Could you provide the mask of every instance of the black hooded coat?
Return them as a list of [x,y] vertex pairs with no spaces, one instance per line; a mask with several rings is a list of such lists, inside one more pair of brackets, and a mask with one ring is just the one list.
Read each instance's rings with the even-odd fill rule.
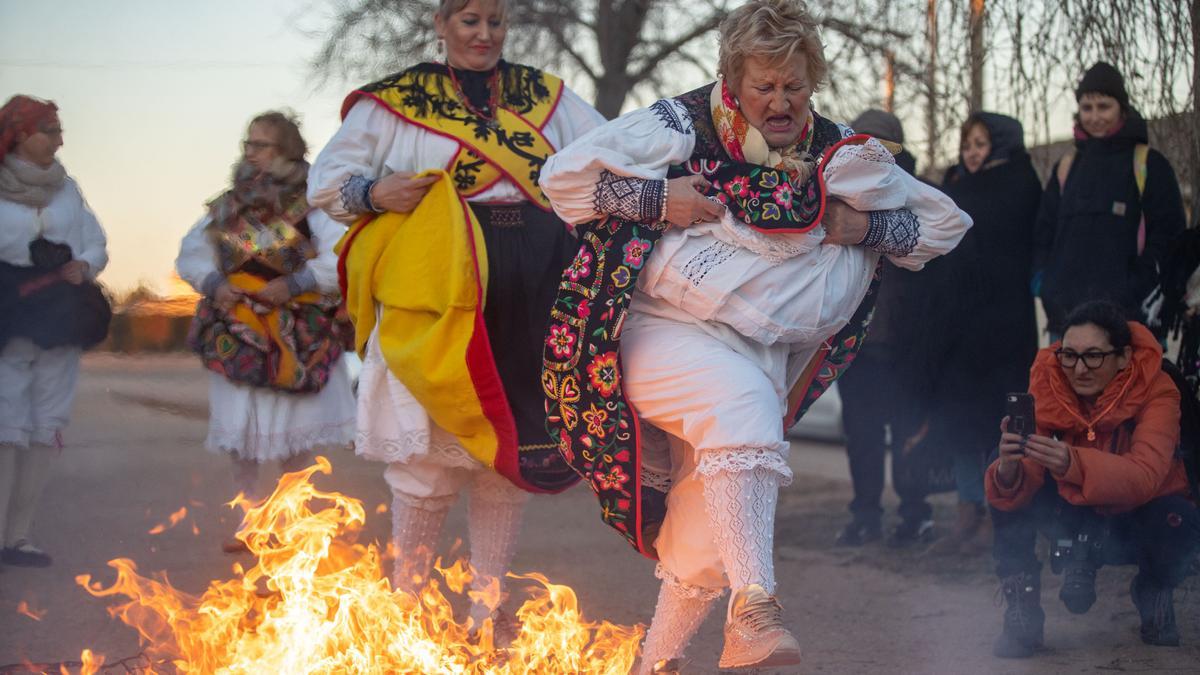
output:
[[1013,118],[992,113],[976,113],[976,117],[988,128],[992,151],[978,171],[971,173],[960,164],[948,169],[942,188],[975,222],[956,249],[926,267],[935,285],[925,306],[925,334],[934,344],[935,359],[930,365],[932,378],[929,435],[926,442],[942,451],[978,453],[982,458],[995,445],[1004,408],[1004,393],[1027,390],[1028,373],[1038,345],[1034,300],[1030,286],[1034,230],[1042,188],[1024,145],[1022,125]]
[[[1057,164],[1046,183],[1036,228],[1034,269],[1051,331],[1060,332],[1067,313],[1086,300],[1111,299],[1129,312],[1129,318],[1143,322],[1161,337],[1166,331],[1158,315],[1157,292],[1160,282],[1159,275],[1169,258],[1172,244],[1185,227],[1186,219],[1177,178],[1167,159],[1152,147],[1147,154],[1145,192],[1139,196],[1134,174],[1134,147],[1149,142],[1146,122],[1135,110],[1129,109],[1123,126],[1107,138],[1090,138],[1077,129],[1074,156],[1062,190],[1059,185]],[[1144,249],[1139,253],[1139,222],[1145,216]]]

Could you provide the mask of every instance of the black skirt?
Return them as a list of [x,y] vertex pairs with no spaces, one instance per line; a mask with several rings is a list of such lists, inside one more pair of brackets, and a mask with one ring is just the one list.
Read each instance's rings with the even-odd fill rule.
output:
[[[562,474],[561,481],[574,481],[574,475],[558,457],[558,442],[547,433],[541,381],[543,347],[550,315],[563,270],[574,257],[578,245],[565,224],[554,215],[528,203],[516,205],[494,205],[470,204],[480,222],[487,250],[488,282],[485,298],[484,318],[494,359],[516,423],[522,472]],[[557,476],[539,475],[539,482],[547,488],[545,481],[556,482]]]

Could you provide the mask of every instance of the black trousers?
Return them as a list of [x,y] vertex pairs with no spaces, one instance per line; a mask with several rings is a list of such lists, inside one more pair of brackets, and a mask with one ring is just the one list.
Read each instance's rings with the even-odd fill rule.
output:
[[915,431],[915,416],[912,412],[912,399],[906,392],[894,360],[885,345],[866,343],[848,370],[838,380],[850,473],[855,495],[848,508],[858,522],[880,522],[883,512],[881,501],[885,479],[885,457],[889,448],[893,449],[893,487],[900,499],[899,513],[904,520],[923,520],[931,517],[932,510],[926,499],[928,492],[927,472],[898,450],[901,443]]
[[1182,582],[1200,545],[1200,516],[1195,505],[1186,496],[1176,495],[1156,498],[1129,512],[1111,516],[1102,515],[1090,507],[1071,505],[1058,494],[1056,482],[1048,476],[1045,485],[1025,508],[1009,512],[991,508],[995,535],[993,551],[998,576],[1002,578],[1022,572],[1038,573],[1041,566],[1034,550],[1039,530],[1051,537],[1069,536],[1084,529],[1099,535],[1101,543],[1095,557],[1091,558],[1098,566],[1137,564],[1141,575],[1159,587],[1173,588]]

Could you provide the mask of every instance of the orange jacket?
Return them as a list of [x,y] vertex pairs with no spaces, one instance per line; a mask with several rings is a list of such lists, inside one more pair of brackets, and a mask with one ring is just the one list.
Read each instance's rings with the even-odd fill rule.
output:
[[[1175,454],[1180,432],[1180,397],[1177,387],[1161,367],[1162,350],[1150,331],[1140,324],[1130,323],[1133,337],[1131,361],[1102,392],[1092,412],[1085,412],[1055,357],[1056,343],[1039,351],[1031,371],[1030,392],[1034,397],[1038,434],[1058,438],[1070,447],[1070,467],[1057,481],[1059,495],[1071,504],[1089,506],[1108,514],[1132,510],[1159,496],[1188,493],[1189,487],[1183,463]],[[998,460],[987,469],[985,484],[989,502],[999,510],[1012,511],[1026,506],[1045,483],[1047,468],[1025,457],[1017,482],[1010,488],[1001,487],[996,478]]]

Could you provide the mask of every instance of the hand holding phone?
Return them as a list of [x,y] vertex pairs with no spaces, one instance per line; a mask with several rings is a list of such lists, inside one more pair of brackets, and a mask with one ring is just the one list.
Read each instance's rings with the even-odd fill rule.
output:
[[1008,393],[1005,399],[1005,413],[1008,419],[1007,432],[1027,437],[1036,433],[1035,406],[1034,397],[1028,393]]

